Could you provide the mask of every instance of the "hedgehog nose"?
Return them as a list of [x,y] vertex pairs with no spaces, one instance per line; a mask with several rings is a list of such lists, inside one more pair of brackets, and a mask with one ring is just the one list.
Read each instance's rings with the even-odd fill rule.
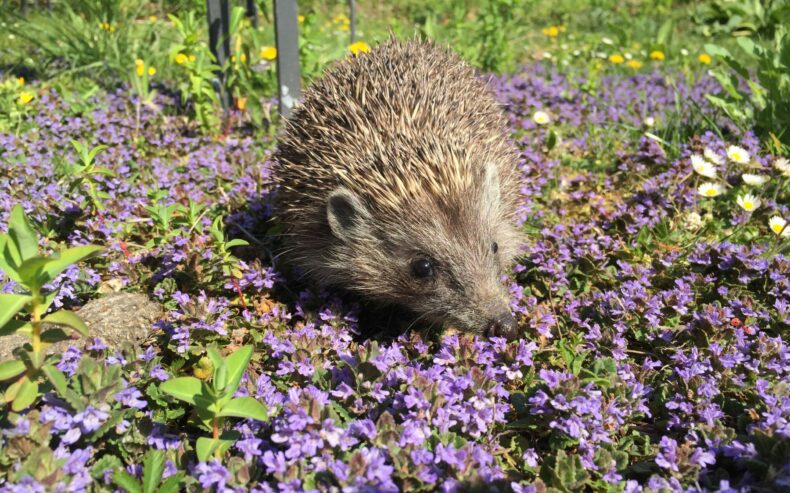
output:
[[510,312],[502,312],[499,316],[495,317],[488,322],[486,329],[486,334],[490,337],[502,337],[508,340],[512,340],[516,338],[517,334],[517,324],[515,319]]

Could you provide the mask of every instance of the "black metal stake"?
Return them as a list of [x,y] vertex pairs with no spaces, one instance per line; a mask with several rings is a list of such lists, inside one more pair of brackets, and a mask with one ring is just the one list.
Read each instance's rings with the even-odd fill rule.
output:
[[259,25],[257,11],[257,6],[255,0],[246,0],[246,14],[248,18],[250,18],[252,26],[257,29]]
[[296,0],[274,0],[275,32],[277,52],[277,69],[279,92],[279,108],[281,116],[288,118],[295,103],[300,98],[300,67],[298,37],[298,28],[297,5]]
[[216,74],[215,90],[218,92],[223,109],[227,110],[230,106],[230,95],[227,90],[225,83],[226,75],[224,69],[226,63],[230,56],[230,43],[229,28],[230,12],[228,0],[207,0],[207,9],[209,28],[209,38],[210,48],[220,68]]

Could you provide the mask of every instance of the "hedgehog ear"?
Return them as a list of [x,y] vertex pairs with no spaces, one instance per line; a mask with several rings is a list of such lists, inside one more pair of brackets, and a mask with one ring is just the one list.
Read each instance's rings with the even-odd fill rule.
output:
[[334,190],[329,196],[327,200],[327,217],[330,228],[332,232],[338,239],[346,240],[359,235],[367,230],[367,221],[370,217],[369,213],[358,196],[346,188],[341,187]]

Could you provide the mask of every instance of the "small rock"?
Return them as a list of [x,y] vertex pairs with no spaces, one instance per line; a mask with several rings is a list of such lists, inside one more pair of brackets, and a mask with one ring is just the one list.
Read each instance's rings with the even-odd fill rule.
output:
[[[139,345],[147,336],[151,330],[153,323],[159,319],[163,312],[161,305],[148,299],[144,294],[119,292],[108,294],[100,298],[90,301],[76,312],[85,322],[89,329],[89,337],[100,337],[110,348],[120,348],[124,342],[130,342],[135,345]],[[29,337],[18,334],[3,337],[0,347],[0,362],[10,358],[13,350],[29,341]],[[88,339],[83,338],[55,343],[46,350],[48,354],[65,351],[70,345],[82,346]]]

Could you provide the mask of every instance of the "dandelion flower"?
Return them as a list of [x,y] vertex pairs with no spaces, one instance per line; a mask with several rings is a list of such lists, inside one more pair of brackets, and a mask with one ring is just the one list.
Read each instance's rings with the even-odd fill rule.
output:
[[709,65],[712,61],[712,60],[711,56],[705,53],[703,53],[698,56],[698,61],[706,65]]
[[22,91],[24,92],[21,92],[18,99],[18,103],[22,105],[25,105],[29,103],[34,97],[34,93],[26,91]]
[[691,161],[694,171],[700,175],[709,178],[717,178],[717,170],[715,166],[697,154],[693,154],[691,157]]
[[649,57],[653,60],[662,61],[665,59],[665,55],[663,51],[657,50],[653,50],[655,51],[650,52]]
[[556,37],[558,36],[560,31],[558,27],[556,26],[549,26],[551,27],[544,28],[542,31],[544,35],[551,37]]
[[157,16],[153,15],[151,15],[150,17],[149,15],[149,20],[151,23],[155,23],[157,20]]
[[533,114],[532,118],[535,123],[539,125],[545,125],[549,123],[550,122],[550,118],[548,114],[546,112],[542,111],[537,111]]
[[744,210],[748,212],[752,212],[761,206],[761,200],[757,197],[751,194],[745,194],[737,197],[736,203]]
[[737,146],[729,146],[727,149],[727,157],[733,162],[739,164],[746,164],[750,161],[750,157],[747,151],[741,147]]
[[771,179],[767,176],[745,173],[741,175],[743,180],[747,185],[756,186],[761,186]]
[[196,60],[196,56],[192,54],[190,54],[188,58],[190,62],[194,62]]
[[260,51],[260,57],[265,60],[270,61],[274,61],[277,57],[277,48],[269,46],[263,46]]
[[370,50],[370,46],[366,42],[362,41],[358,41],[350,45],[349,49],[353,55],[357,55],[360,53],[368,53]]
[[140,64],[141,65],[136,65],[136,72],[138,76],[143,76],[145,72],[145,68],[144,65]]
[[616,64],[622,64],[625,60],[623,56],[619,54],[613,54],[608,57],[608,58],[611,63]]
[[182,53],[178,53],[175,58],[175,63],[180,65],[188,61],[188,56]]
[[642,67],[644,63],[638,60],[629,60],[626,64],[629,68],[638,69]]
[[717,154],[709,148],[705,148],[703,154],[704,158],[714,164],[719,165],[724,164],[724,160]]
[[305,16],[303,15],[298,15],[298,23],[303,23],[305,19]]
[[17,80],[18,86],[23,86],[25,84],[25,80],[24,77],[19,77]]
[[787,158],[781,157],[774,160],[773,166],[784,176],[790,177],[790,162]]
[[148,68],[148,75],[150,76],[154,76],[156,73],[156,68],[152,66]]
[[779,216],[774,216],[769,219],[769,227],[775,234],[784,236],[790,236],[790,229],[786,228],[787,222],[785,219]]
[[720,184],[709,182],[701,184],[698,188],[699,195],[712,198],[722,194],[724,190]]

